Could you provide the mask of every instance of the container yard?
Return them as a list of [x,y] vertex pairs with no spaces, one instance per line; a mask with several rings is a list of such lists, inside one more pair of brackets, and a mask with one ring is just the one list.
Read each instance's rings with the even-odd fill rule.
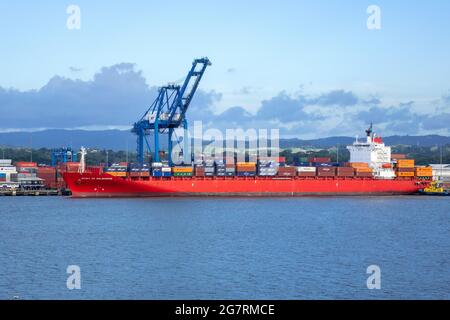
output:
[[57,162],[54,166],[46,165],[40,165],[36,162],[18,161],[14,163],[9,159],[0,159],[0,195],[9,195],[13,196],[24,195],[40,196],[51,195],[64,195],[68,194],[63,177],[64,172],[78,172],[80,162]]

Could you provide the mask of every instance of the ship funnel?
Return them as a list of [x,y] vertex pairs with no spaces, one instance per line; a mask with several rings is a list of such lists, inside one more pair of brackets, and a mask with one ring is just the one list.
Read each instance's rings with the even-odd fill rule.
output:
[[373,124],[371,121],[370,127],[366,130],[367,138],[367,143],[370,143],[368,144],[372,143],[372,136],[373,128]]

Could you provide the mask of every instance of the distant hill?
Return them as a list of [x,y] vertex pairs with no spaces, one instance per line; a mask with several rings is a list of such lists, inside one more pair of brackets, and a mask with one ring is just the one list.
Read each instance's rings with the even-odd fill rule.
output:
[[15,147],[40,148],[53,148],[69,146],[76,149],[82,146],[94,148],[117,150],[126,150],[128,141],[129,150],[134,150],[136,140],[134,135],[130,131],[112,130],[95,131],[79,130],[45,130],[37,132],[22,132],[0,133],[0,145],[4,146]]
[[[419,146],[427,147],[450,144],[450,137],[435,135],[427,135],[425,136],[395,136],[383,137],[383,141],[388,145],[396,145]],[[319,147],[330,147],[338,145],[347,145],[351,144],[355,141],[355,137],[330,137],[326,138],[303,140],[295,138],[289,139],[280,139],[280,146],[283,148],[289,148],[310,146]],[[361,142],[366,137],[360,137]]]
[[[136,147],[136,138],[131,132],[118,130],[89,131],[83,130],[45,130],[37,132],[22,132],[0,133],[0,146],[16,147],[51,148],[67,146],[77,149],[81,146],[93,148],[117,150],[127,150],[134,151]],[[296,138],[288,139],[280,139],[280,147],[285,148],[308,147],[318,147],[325,148],[340,145],[347,145],[353,143],[355,137],[330,137],[317,139],[305,140]],[[385,137],[384,140],[388,145],[401,145],[431,147],[432,146],[450,144],[450,137],[435,135],[428,135],[426,136],[395,136]]]

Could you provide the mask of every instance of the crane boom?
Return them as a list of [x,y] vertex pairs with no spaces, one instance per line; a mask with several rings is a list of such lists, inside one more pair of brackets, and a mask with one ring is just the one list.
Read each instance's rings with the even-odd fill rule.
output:
[[[183,85],[180,90],[178,97],[177,106],[180,112],[180,118],[184,119],[187,110],[195,93],[202,78],[207,67],[211,65],[211,63],[208,58],[202,58],[194,60],[192,67],[185,80]],[[191,81],[193,84],[191,88],[188,92],[188,88]],[[175,112],[171,116],[175,116],[176,109]],[[199,70],[196,69],[199,65]]]
[[206,58],[195,59],[189,72],[182,86],[171,84],[161,87],[157,97],[138,122],[135,123],[132,130],[137,136],[137,159],[139,163],[144,163],[144,141],[150,147],[146,137],[153,131],[155,146],[155,161],[159,163],[159,133],[168,133],[169,139],[169,162],[172,162],[171,156],[172,152],[172,135],[175,129],[182,127],[185,129],[185,144],[183,151],[185,157],[187,152],[187,127],[186,112],[193,98],[207,67],[211,65],[210,59]]

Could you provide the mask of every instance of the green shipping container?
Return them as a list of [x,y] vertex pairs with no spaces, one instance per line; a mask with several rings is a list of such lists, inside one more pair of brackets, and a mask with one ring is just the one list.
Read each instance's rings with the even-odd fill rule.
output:
[[173,175],[175,177],[192,177],[193,173],[191,172],[174,172]]

